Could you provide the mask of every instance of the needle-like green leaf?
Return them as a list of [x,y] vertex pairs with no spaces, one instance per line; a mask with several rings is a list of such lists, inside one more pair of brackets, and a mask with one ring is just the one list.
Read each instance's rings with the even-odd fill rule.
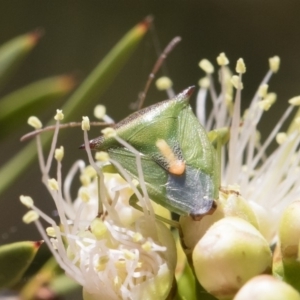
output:
[[7,42],[0,47],[0,90],[3,88],[18,67],[27,56],[39,40],[41,36],[41,31],[35,31],[33,32],[19,36]]
[[42,242],[23,241],[25,242],[18,242],[1,246],[0,249],[0,289],[5,288],[9,288],[18,282],[31,263],[38,249]]
[[[24,124],[24,119],[29,114],[36,114],[40,111],[46,108],[49,103],[64,96],[73,88],[75,83],[73,77],[64,75],[62,76],[58,76],[52,77],[35,82],[11,93],[0,99],[0,139],[6,136],[10,132],[19,126]],[[9,121],[9,126],[5,126],[5,123]]]
[[[92,101],[99,97],[109,85],[117,73],[123,66],[125,62],[133,52],[140,41],[148,29],[150,23],[148,19],[134,26],[126,35],[125,35],[99,64],[78,88],[68,101],[63,107],[64,113],[69,119],[75,117],[77,111],[77,115],[81,115],[83,108],[88,105],[92,105]],[[32,141],[20,152],[5,164],[4,164],[0,170],[0,193],[4,191],[17,177],[21,175],[36,156],[36,149],[34,141]],[[47,136],[43,141],[43,145],[49,144],[51,137]]]

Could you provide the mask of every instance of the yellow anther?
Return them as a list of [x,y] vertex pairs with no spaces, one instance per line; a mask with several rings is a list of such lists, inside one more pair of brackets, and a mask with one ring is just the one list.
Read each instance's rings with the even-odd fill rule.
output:
[[205,72],[208,74],[212,74],[214,72],[214,68],[212,64],[211,64],[209,60],[205,59],[202,59],[199,63],[199,67]]
[[232,75],[230,82],[231,80],[232,85],[237,89],[243,89],[243,84],[240,80],[239,76],[235,75],[233,77]]
[[35,221],[39,218],[39,216],[37,212],[33,210],[28,211],[25,215],[24,215],[22,219],[24,223],[28,224]]
[[236,72],[240,74],[242,74],[246,72],[246,67],[243,59],[241,58],[237,60],[236,68]]
[[261,135],[260,131],[256,130],[255,135],[255,142],[258,143],[259,143],[261,139]]
[[114,283],[114,287],[119,290],[121,288],[122,284],[122,282],[119,276],[116,276],[113,281]]
[[298,118],[297,116],[294,120],[295,124],[300,125],[300,115]]
[[85,187],[80,187],[79,192],[78,190],[78,195],[81,200],[86,203],[90,200],[90,197],[88,189]]
[[81,125],[82,130],[86,131],[90,130],[90,122],[88,117],[87,116],[83,116],[82,119],[82,127]]
[[109,261],[109,257],[107,256],[102,256],[101,258],[100,256],[98,263],[97,261],[96,267],[97,271],[102,271],[106,269],[107,262]]
[[217,61],[218,65],[223,66],[228,65],[229,63],[229,61],[224,52],[222,52],[222,54],[221,52],[217,58]]
[[150,242],[149,241],[145,242],[142,246],[142,249],[148,252],[151,251],[151,246],[152,246]]
[[105,225],[101,219],[97,218],[95,218],[91,223],[90,227],[91,231],[95,236],[98,240],[99,239],[107,232],[107,229]]
[[62,146],[59,148],[55,149],[55,154],[54,156],[57,161],[62,161],[62,160],[64,156],[64,147]]
[[138,232],[136,232],[133,236],[132,238],[134,242],[140,242],[143,238],[143,236]]
[[90,165],[88,165],[88,167],[87,165],[83,171],[83,174],[88,176],[92,178],[96,176],[97,174],[96,170]]
[[263,84],[259,87],[258,92],[258,94],[261,98],[265,98],[267,96],[268,86],[269,88],[268,84]]
[[42,124],[40,120],[36,117],[35,116],[31,116],[30,118],[29,116],[27,123],[31,126],[36,129],[38,129],[42,128]]
[[158,90],[166,90],[172,87],[173,84],[170,78],[165,76],[158,78],[155,83]]
[[56,115],[54,117],[55,120],[59,121],[63,120],[64,116],[64,113],[63,115],[62,110],[57,109],[56,111]]
[[95,105],[94,112],[94,116],[98,119],[102,120],[106,114],[106,107],[104,105],[100,105],[100,104],[96,106]]
[[269,93],[265,96],[264,100],[268,100],[271,105],[272,105],[276,102],[277,98],[277,94],[272,92],[273,93]]
[[286,140],[287,138],[287,134],[285,132],[281,132],[277,134],[276,137],[276,141],[279,145],[283,144]]
[[21,203],[27,207],[27,208],[31,208],[32,207],[34,203],[32,198],[29,196],[27,196],[21,195],[20,198]]
[[279,69],[280,65],[280,58],[279,56],[276,56],[269,58],[269,66],[270,70],[274,73],[277,73]]
[[300,96],[296,96],[296,97],[291,98],[288,102],[292,105],[295,106],[300,106]]
[[102,130],[101,131],[102,134],[107,138],[115,137],[117,135],[116,131],[112,128],[110,127],[108,127]]
[[98,162],[99,161],[107,161],[109,160],[109,156],[107,152],[101,151],[97,152],[96,151],[95,158]]
[[53,178],[51,179],[49,179],[48,182],[48,187],[51,189],[49,190],[57,191],[59,190],[59,186],[57,180]]
[[126,265],[126,261],[124,260],[117,260],[119,261],[115,261],[114,264],[117,269],[125,269]]
[[261,101],[260,102],[259,100],[258,105],[262,110],[267,111],[269,110],[272,105],[272,103],[267,99]]
[[52,227],[47,227],[46,230],[47,235],[51,237],[56,237],[55,229]]
[[130,251],[126,249],[123,250],[124,256],[127,260],[134,260],[136,257],[136,255]]
[[132,183],[134,186],[138,186],[139,185],[139,181],[135,179],[132,179]]
[[232,103],[232,99],[233,101],[232,96],[233,95],[231,95],[227,93],[225,96],[225,102],[227,105]]
[[208,77],[204,77],[202,78],[198,81],[198,85],[202,88],[207,89],[210,85],[210,81]]

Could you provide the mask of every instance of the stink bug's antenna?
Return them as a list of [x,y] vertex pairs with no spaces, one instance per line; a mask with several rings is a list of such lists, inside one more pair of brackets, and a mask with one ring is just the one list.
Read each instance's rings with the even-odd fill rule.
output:
[[161,67],[163,63],[168,55],[175,47],[181,40],[181,37],[176,37],[171,40],[171,41],[160,55],[153,68],[149,76],[143,91],[139,95],[136,105],[134,105],[137,110],[141,109],[144,103],[146,96],[147,93],[152,82],[155,77],[156,74]]
[[[178,37],[173,38],[160,55],[155,64],[151,72],[148,77],[148,79],[144,88],[143,92],[140,93],[138,99],[136,103],[133,103],[132,108],[137,110],[141,109],[143,105],[148,91],[151,84],[157,73],[162,66],[165,60],[168,55],[175,47],[181,40],[181,37],[177,36]],[[20,141],[24,141],[34,137],[39,134],[48,131],[53,131],[57,125],[53,125],[51,126],[45,127],[28,133],[21,137]],[[66,124],[60,124],[59,127],[60,129],[65,128],[80,127],[82,122],[71,122]],[[113,126],[115,123],[101,122],[90,122],[90,126]]]

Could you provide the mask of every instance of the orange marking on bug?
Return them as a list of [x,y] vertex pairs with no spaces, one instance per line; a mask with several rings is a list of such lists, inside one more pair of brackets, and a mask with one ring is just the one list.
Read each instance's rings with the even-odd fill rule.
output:
[[181,160],[178,159],[173,151],[166,141],[162,139],[158,139],[156,143],[156,145],[162,155],[165,159],[168,165],[168,171],[172,174],[177,175],[181,175],[184,173],[185,169],[185,162]]

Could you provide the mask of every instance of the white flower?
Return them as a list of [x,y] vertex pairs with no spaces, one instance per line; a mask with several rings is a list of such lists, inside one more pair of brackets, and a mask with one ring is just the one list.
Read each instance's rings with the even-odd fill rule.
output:
[[[143,212],[137,210],[129,205],[129,197],[136,192],[140,201],[150,202],[148,196],[140,194],[127,173],[127,181],[117,174],[102,173],[102,167],[106,162],[95,162],[92,158],[89,147],[87,151],[92,166],[86,166],[82,160],[74,163],[63,184],[61,176],[61,159],[57,159],[57,178],[50,178],[49,172],[53,159],[59,125],[58,121],[48,160],[44,159],[41,149],[38,147],[39,160],[44,182],[55,203],[59,218],[59,224],[35,206],[33,200],[29,202],[24,200],[26,196],[21,196],[21,202],[28,206],[35,217],[26,217],[27,223],[34,222],[57,261],[69,276],[83,286],[83,294],[85,299],[165,299],[170,292],[174,278],[174,272],[176,264],[176,247],[172,234],[166,225],[156,220],[153,209],[145,204]],[[70,191],[73,179],[79,170],[82,185],[78,190],[78,196],[76,200],[72,200]],[[40,221],[42,217],[50,226],[45,229]],[[86,129],[85,129],[85,140],[88,144]]]
[[[226,189],[230,185],[235,185],[241,196],[247,200],[255,213],[259,225],[259,229],[270,243],[275,236],[278,224],[279,216],[284,208],[290,203],[300,197],[300,187],[299,164],[300,159],[299,150],[300,136],[299,132],[298,113],[290,124],[283,140],[282,127],[299,101],[293,100],[289,101],[290,104],[266,139],[260,142],[259,122],[266,113],[268,118],[272,119],[271,111],[266,112],[274,103],[277,95],[268,92],[268,83],[273,73],[278,71],[280,58],[276,57],[276,69],[272,64],[268,72],[262,81],[247,110],[242,113],[241,106],[242,74],[235,76],[241,84],[236,84],[234,89],[231,79],[233,75],[226,66],[222,65],[219,72],[221,91],[218,95],[213,83],[208,86],[202,85],[197,95],[197,115],[202,125],[209,131],[217,128],[230,127],[230,138],[227,146],[223,147],[222,154],[222,187]],[[206,116],[206,104],[209,93],[213,106],[211,112]],[[280,142],[273,151],[271,150],[277,138]]]

